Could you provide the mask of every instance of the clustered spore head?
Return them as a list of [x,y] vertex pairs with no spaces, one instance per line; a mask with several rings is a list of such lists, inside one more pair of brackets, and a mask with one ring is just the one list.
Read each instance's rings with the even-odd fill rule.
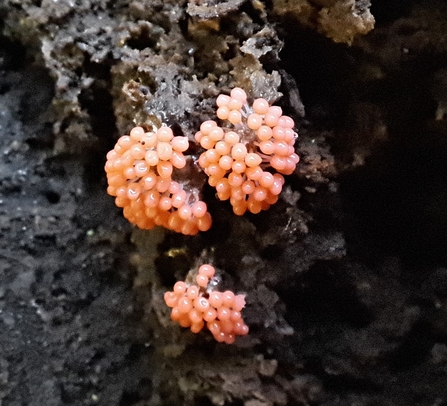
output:
[[108,186],[107,192],[111,195],[116,197],[115,202],[118,207],[122,207],[124,216],[132,223],[143,229],[150,229],[157,225],[187,235],[193,235],[210,228],[212,221],[206,205],[199,197],[199,190],[184,183],[174,181],[172,177],[174,169],[183,169],[187,163],[183,152],[187,150],[189,145],[187,137],[174,136],[172,131],[168,126],[163,126],[154,132],[145,132],[142,127],[136,127],[131,130],[129,135],[121,136],[113,149],[108,153],[105,168],[107,174]]
[[222,292],[213,289],[214,284],[210,283],[215,275],[215,269],[212,265],[204,264],[199,269],[195,279],[195,283],[188,283],[181,281],[175,283],[173,290],[165,293],[164,299],[168,307],[172,308],[171,313],[171,319],[179,323],[182,327],[189,328],[194,333],[198,333],[205,327],[211,332],[216,341],[229,344],[233,343],[238,335],[248,335],[249,329],[242,317],[241,312],[245,305],[245,295],[236,295],[230,290]]
[[295,153],[294,146],[297,134],[294,130],[294,122],[290,117],[283,115],[280,107],[271,105],[263,98],[255,99],[251,107],[247,102],[247,95],[242,88],[234,88],[229,95],[219,95],[216,100],[217,108],[216,115],[223,122],[222,126],[213,120],[204,121],[194,137],[206,151],[201,154],[198,163],[209,177],[208,183],[217,189],[217,195],[220,200],[230,200],[235,214],[243,215],[247,210],[255,214],[267,209],[276,202],[284,184],[284,175],[293,174],[300,157]]

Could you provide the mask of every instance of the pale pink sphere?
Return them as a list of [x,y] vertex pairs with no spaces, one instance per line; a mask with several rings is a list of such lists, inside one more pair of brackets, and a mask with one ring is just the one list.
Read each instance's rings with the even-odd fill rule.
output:
[[267,113],[269,109],[269,104],[266,99],[261,98],[257,98],[259,99],[255,99],[253,103],[253,109],[255,113],[260,114],[262,115]]

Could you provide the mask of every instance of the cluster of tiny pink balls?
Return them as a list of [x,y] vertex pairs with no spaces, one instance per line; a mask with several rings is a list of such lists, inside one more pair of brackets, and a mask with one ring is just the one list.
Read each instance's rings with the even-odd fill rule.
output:
[[195,135],[195,139],[206,150],[199,158],[199,164],[209,177],[208,183],[217,189],[217,195],[220,200],[230,200],[235,214],[242,215],[247,210],[253,213],[257,213],[268,208],[276,202],[284,184],[284,178],[281,174],[288,175],[293,173],[299,160],[299,156],[295,153],[294,146],[297,135],[294,129],[294,121],[289,117],[282,114],[282,109],[277,106],[270,106],[268,102],[262,98],[255,99],[251,108],[247,102],[247,96],[244,90],[240,88],[234,88],[229,95],[219,95],[216,102],[218,108],[216,114],[219,119],[227,121],[232,124],[232,128],[219,126],[214,120],[205,121]]
[[190,284],[180,281],[175,283],[173,291],[165,292],[164,299],[168,307],[172,308],[171,315],[171,319],[177,322],[183,327],[189,327],[193,333],[198,333],[206,326],[213,336],[219,342],[223,342],[229,344],[233,343],[237,335],[248,335],[249,329],[242,317],[241,312],[245,304],[245,295],[236,295],[231,291],[220,292],[212,289],[210,282],[215,274],[215,268],[208,264],[204,264],[199,269],[196,278],[196,284]]
[[[280,107],[271,105],[263,98],[255,99],[251,107],[247,102],[247,96],[243,89],[235,88],[228,95],[220,94],[216,101],[217,107],[216,116],[225,123],[221,127],[214,120],[204,121],[194,138],[205,150],[198,159],[198,163],[208,176],[208,183],[216,189],[219,200],[230,200],[235,215],[243,215],[246,211],[258,213],[276,203],[284,183],[284,176],[293,173],[300,159],[293,148],[297,135],[294,129],[294,122],[290,117],[283,115]],[[113,150],[108,153],[105,167],[108,183],[107,193],[115,197],[116,206],[122,207],[125,218],[144,230],[159,226],[187,235],[194,235],[211,227],[212,221],[206,205],[199,197],[199,190],[191,186],[189,182],[175,181],[174,171],[183,169],[188,163],[183,153],[189,148],[188,138],[175,136],[170,128],[165,125],[153,132],[147,132],[141,127],[133,128],[130,133],[119,138]],[[171,319],[197,333],[206,327],[218,342],[233,343],[237,335],[247,335],[249,330],[240,313],[245,305],[245,296],[228,291],[222,292],[215,290],[215,270],[213,266],[206,264],[200,267],[193,283],[177,282],[172,292],[166,292],[164,298],[167,305],[172,308]]]
[[118,207],[122,207],[124,216],[132,223],[143,229],[150,229],[157,225],[187,235],[193,235],[199,232],[208,230],[211,226],[212,220],[205,203],[199,200],[199,192],[194,189],[186,190],[182,184],[173,180],[172,175],[174,170],[184,168],[187,162],[183,153],[189,146],[188,137],[174,137],[172,130],[168,126],[163,126],[155,132],[145,132],[142,127],[134,127],[129,134],[119,138],[113,150],[108,153],[105,168],[107,174],[108,186],[107,192],[111,195],[116,197],[115,202]]

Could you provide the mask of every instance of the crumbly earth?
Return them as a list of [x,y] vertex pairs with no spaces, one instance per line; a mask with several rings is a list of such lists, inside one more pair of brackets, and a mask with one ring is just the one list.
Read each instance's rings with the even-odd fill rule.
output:
[[[102,405],[133,406],[187,405],[208,406],[358,405],[367,406],[447,405],[447,170],[447,8],[443,1],[333,0],[214,1],[158,0],[2,0],[0,12],[0,406]],[[218,202],[202,175],[193,170],[195,186],[201,187],[215,222],[211,230],[191,238],[159,230],[141,231],[128,224],[105,191],[104,156],[118,138],[136,124],[151,128],[165,121],[176,134],[191,137],[190,157],[201,153],[192,138],[201,121],[214,118],[214,97],[235,86],[243,87],[251,97],[263,97],[277,104],[296,121],[300,136],[296,147],[302,159],[295,173],[287,178],[279,203],[259,215],[234,216],[228,203]],[[232,345],[218,344],[205,332],[195,335],[171,322],[162,294],[203,262],[213,263],[222,281],[219,288],[247,294],[243,316],[251,331]]]

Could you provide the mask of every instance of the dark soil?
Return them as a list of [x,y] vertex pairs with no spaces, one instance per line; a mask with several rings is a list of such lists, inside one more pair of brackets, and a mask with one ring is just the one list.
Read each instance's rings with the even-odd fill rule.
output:
[[[281,11],[301,2],[314,11],[337,1],[256,2],[242,1],[213,2],[211,9],[200,1],[5,1],[0,9],[0,406],[96,405],[139,406],[177,405],[218,406],[346,405],[369,406],[447,406],[447,7],[439,1],[373,1],[370,12],[376,17],[376,28],[365,36],[356,36],[352,46],[338,43],[313,20]],[[137,123],[148,125],[164,121],[191,139],[200,121],[213,118],[215,96],[236,85],[246,87],[250,94],[273,98],[297,122],[300,138],[296,146],[302,162],[288,179],[279,203],[260,215],[234,216],[228,204],[216,201],[212,188],[202,188],[214,220],[213,229],[191,238],[160,230],[140,231],[129,224],[106,191],[105,155],[120,135]],[[170,322],[162,294],[202,262],[212,262],[219,271],[223,287],[248,294],[243,315],[251,333],[230,346],[216,343],[206,331],[195,335]],[[369,2],[357,1],[355,5],[365,13]]]

